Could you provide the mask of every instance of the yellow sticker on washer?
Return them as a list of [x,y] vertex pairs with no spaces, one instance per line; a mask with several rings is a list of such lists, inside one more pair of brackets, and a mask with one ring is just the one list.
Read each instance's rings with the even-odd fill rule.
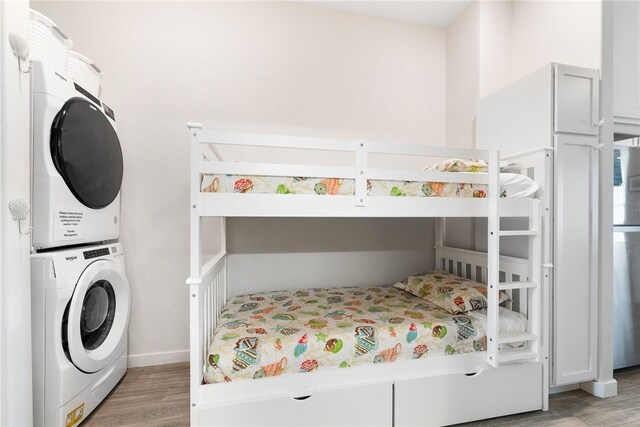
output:
[[84,416],[84,408],[85,404],[83,403],[69,413],[67,414],[66,419],[66,423],[65,427],[72,427],[78,423]]

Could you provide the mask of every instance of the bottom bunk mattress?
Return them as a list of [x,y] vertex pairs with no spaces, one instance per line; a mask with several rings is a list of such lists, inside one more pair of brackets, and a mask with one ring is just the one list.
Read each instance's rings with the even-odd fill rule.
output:
[[[357,287],[265,292],[234,297],[222,309],[219,325],[216,329],[206,363],[204,382],[211,383],[259,378],[376,363],[387,363],[399,360],[417,359],[434,355],[448,355],[486,350],[486,310],[475,310],[462,314],[452,314],[425,300],[393,286]],[[522,332],[526,326],[526,319],[523,315],[501,308],[501,318],[506,321],[500,325],[501,333]]]

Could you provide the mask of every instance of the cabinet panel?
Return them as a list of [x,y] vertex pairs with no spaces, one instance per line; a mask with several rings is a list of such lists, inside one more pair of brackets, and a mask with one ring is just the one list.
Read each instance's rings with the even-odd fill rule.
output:
[[613,12],[614,25],[613,30],[613,56],[614,68],[613,72],[614,100],[614,116],[618,118],[633,119],[640,119],[640,2],[634,1],[613,1],[611,5]]
[[588,135],[597,135],[599,124],[599,76],[596,70],[557,64],[554,64],[555,95],[554,106],[554,132],[583,134]]
[[596,375],[597,303],[598,264],[597,260],[598,160],[597,139],[572,135],[556,135],[555,140],[556,156],[554,170],[556,180],[555,205],[554,281],[553,299],[553,381],[556,386],[594,379]]

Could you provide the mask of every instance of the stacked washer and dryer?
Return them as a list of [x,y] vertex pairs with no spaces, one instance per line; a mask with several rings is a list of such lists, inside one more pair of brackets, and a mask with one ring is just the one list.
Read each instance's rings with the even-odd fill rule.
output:
[[32,251],[31,259],[34,425],[73,426],[79,424],[97,407],[123,376],[127,368],[127,333],[130,305],[130,289],[125,273],[122,245],[118,243],[120,218],[120,189],[123,173],[123,159],[113,111],[99,99],[100,70],[83,56],[69,52],[72,43],[48,18],[32,10],[30,23],[32,68]]

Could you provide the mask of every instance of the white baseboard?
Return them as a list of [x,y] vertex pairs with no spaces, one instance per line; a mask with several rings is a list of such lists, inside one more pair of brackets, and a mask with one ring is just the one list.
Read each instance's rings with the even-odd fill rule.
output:
[[600,381],[596,380],[579,384],[581,385],[581,389],[597,397],[604,398],[612,397],[617,395],[617,381],[614,379],[604,381]]
[[567,385],[550,387],[549,392],[549,394],[554,394],[561,393],[569,391],[576,390],[580,388],[580,384],[571,384]]
[[178,350],[180,351],[163,352],[142,354],[130,355],[128,357],[128,367],[137,367],[178,363],[189,362],[189,350]]

